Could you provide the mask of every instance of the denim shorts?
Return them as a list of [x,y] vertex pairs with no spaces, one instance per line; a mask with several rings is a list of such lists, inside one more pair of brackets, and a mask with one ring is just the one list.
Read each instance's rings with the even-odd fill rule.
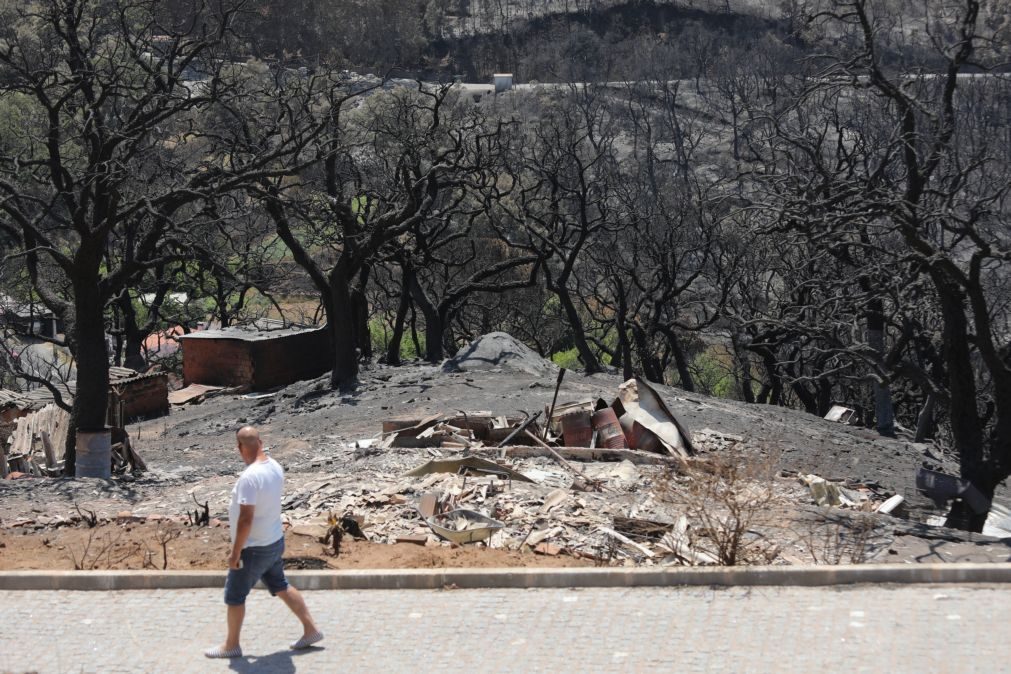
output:
[[258,580],[262,580],[272,596],[289,588],[283,568],[284,537],[274,543],[264,546],[246,547],[240,552],[241,567],[237,569],[229,569],[225,586],[224,597],[226,605],[243,605],[248,594]]

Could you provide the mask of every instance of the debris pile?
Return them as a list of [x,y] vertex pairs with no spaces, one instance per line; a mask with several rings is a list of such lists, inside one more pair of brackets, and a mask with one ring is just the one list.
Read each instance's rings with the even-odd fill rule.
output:
[[[682,506],[664,497],[669,482],[688,467],[696,452],[690,434],[646,381],[633,379],[621,385],[611,405],[604,400],[555,403],[525,417],[497,415],[491,412],[459,412],[385,421],[380,436],[358,441],[351,450],[356,458],[420,448],[430,459],[418,465],[416,452],[402,451],[398,454],[414,457],[415,464],[406,471],[361,477],[353,483],[340,484],[337,478],[315,482],[285,500],[285,512],[292,522],[304,522],[328,511],[358,518],[364,534],[373,542],[430,545],[478,544],[548,555],[566,554],[604,564],[717,564],[718,558],[694,545],[696,538]],[[295,526],[295,531],[324,540],[320,526]]]
[[444,363],[443,370],[447,372],[479,371],[499,368],[541,376],[555,372],[558,368],[554,363],[543,358],[529,347],[507,333],[501,332],[493,332],[479,337],[463,348],[452,358]]
[[[0,442],[0,478],[11,479],[26,477],[58,477],[63,475],[65,463],[65,450],[71,419],[69,413],[52,403],[37,411],[15,419],[8,437]],[[148,470],[146,464],[132,445],[129,435],[124,428],[111,427],[110,467],[113,474]]]
[[[764,545],[762,527],[788,527],[792,511],[806,503],[866,511],[893,512],[903,500],[872,484],[842,483],[813,475],[779,474],[789,479],[755,483],[721,473],[720,457],[735,449],[757,461],[768,461],[741,437],[705,429],[694,437],[646,381],[632,379],[620,385],[613,400],[558,401],[558,393],[543,410],[510,417],[483,410],[384,420],[381,434],[347,447],[356,462],[377,456],[385,469],[347,482],[335,477],[315,482],[287,498],[284,509],[298,532],[324,540],[320,526],[303,526],[324,511],[355,518],[368,540],[380,543],[413,543],[426,546],[472,544],[551,555],[569,555],[602,564],[689,565],[727,563],[720,541],[732,539],[730,511],[739,510],[743,499],[756,513],[772,503],[768,516],[757,513],[742,534],[759,542],[753,549],[776,553],[776,545]],[[698,488],[706,480],[720,482],[719,488]],[[395,461],[409,462],[394,470]],[[715,453],[702,456],[700,447]],[[559,387],[566,371],[559,371]]]
[[6,478],[24,476],[44,477],[61,475],[63,471],[63,457],[70,420],[70,414],[53,404],[49,404],[38,411],[16,419],[11,433],[5,443],[0,443],[0,477]]
[[[462,412],[449,416],[438,414],[424,418],[390,420],[384,423],[382,435],[378,438],[361,441],[358,447],[397,448],[429,448],[436,447],[471,451],[494,448],[499,450],[499,458],[514,457],[551,456],[563,463],[566,459],[629,460],[639,463],[656,463],[655,454],[682,462],[695,452],[689,432],[680,423],[655,391],[644,380],[632,379],[620,385],[617,398],[609,405],[604,399],[582,401],[546,406],[544,412],[547,423],[539,424],[540,411],[522,418],[495,415],[491,412]],[[560,386],[565,370],[561,370],[558,382]]]

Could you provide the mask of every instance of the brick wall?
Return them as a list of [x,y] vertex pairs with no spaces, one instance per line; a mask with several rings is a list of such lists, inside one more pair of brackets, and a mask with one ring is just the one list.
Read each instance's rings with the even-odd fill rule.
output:
[[186,385],[193,383],[226,386],[240,386],[255,390],[263,390],[318,376],[332,370],[333,354],[328,330],[324,328],[271,339],[252,341],[203,338],[182,340],[184,381]]
[[257,391],[316,377],[331,370],[333,366],[334,356],[328,329],[320,329],[303,332],[277,339],[255,342],[253,352],[253,385]]
[[[110,399],[110,419],[117,419],[118,406],[121,399],[124,404],[124,417],[128,421],[140,418],[153,418],[165,415],[169,413],[168,392],[168,375],[157,375],[122,383],[113,383]],[[119,395],[115,394],[118,389]]]
[[250,347],[252,343],[233,339],[182,339],[184,384],[188,385],[194,383],[224,386],[236,386],[251,387],[253,382],[253,364]]

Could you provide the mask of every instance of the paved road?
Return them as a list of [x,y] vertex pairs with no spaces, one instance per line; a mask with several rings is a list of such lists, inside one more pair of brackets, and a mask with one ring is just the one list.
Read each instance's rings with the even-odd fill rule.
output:
[[293,655],[285,646],[296,634],[296,624],[280,602],[259,589],[249,598],[244,658],[229,662],[205,660],[201,650],[220,639],[224,611],[214,590],[94,592],[0,592],[0,671],[77,672],[569,672],[869,672],[893,674],[901,672],[1010,672],[1011,586],[912,586],[847,588],[617,589],[436,591],[337,591],[305,593],[328,636],[322,648]]

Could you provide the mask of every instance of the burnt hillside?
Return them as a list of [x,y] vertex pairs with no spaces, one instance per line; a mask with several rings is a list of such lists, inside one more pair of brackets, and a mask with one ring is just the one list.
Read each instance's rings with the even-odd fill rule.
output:
[[[674,2],[667,0],[524,2],[461,0],[427,0],[407,4],[392,0],[297,0],[281,3],[271,0],[257,0],[236,19],[236,31],[245,38],[249,54],[255,58],[307,65],[330,63],[365,72],[402,74],[440,80],[459,77],[469,81],[484,81],[497,71],[514,71],[519,81],[630,79],[663,75],[673,78],[708,77],[717,69],[753,60],[756,53],[773,58],[785,68],[814,52],[812,45],[824,36],[804,19],[799,3],[727,2]],[[937,58],[928,45],[915,38],[929,33],[916,8],[902,6],[891,37],[882,45],[891,63],[929,65]],[[988,24],[1007,24],[1003,14],[993,9]],[[185,0],[176,0],[175,12],[187,16]]]

